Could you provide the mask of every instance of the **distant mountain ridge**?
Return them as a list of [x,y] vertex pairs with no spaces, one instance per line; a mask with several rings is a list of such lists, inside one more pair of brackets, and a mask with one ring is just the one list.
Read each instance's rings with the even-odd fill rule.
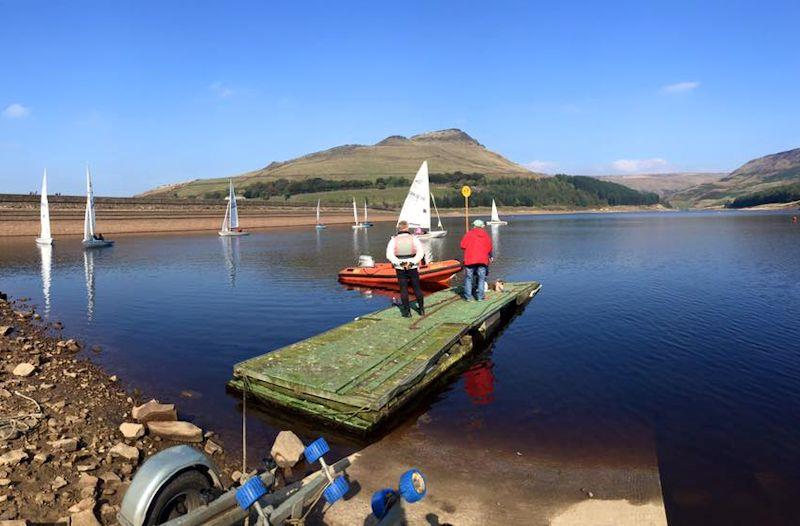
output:
[[781,190],[800,183],[800,148],[786,151],[768,155],[749,161],[719,181],[702,184],[682,190],[671,196],[673,203],[683,205],[688,204],[695,207],[705,207],[724,206],[735,200],[755,194],[764,195],[768,202],[768,196],[773,193],[776,197],[785,192]]
[[698,185],[716,182],[727,176],[728,172],[679,172],[676,173],[640,174],[618,175],[600,175],[596,177],[602,180],[615,182],[643,192],[654,192],[667,199],[675,193]]
[[[294,180],[317,178],[332,180],[374,180],[379,177],[413,177],[422,161],[428,160],[430,172],[435,174],[464,173],[479,173],[491,177],[538,177],[542,176],[488,149],[461,129],[445,129],[410,136],[391,135],[373,145],[347,144],[308,154],[285,161],[273,162],[260,169],[233,177],[237,190],[242,191],[252,185],[281,179]],[[224,190],[228,178],[199,179],[184,183],[165,185],[146,192],[142,196],[165,197],[198,197],[210,192]]]

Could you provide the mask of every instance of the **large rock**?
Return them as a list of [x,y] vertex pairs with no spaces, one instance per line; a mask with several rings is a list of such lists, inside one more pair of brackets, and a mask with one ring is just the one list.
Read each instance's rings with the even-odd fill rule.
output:
[[137,423],[131,423],[127,422],[121,424],[119,428],[123,436],[127,439],[135,439],[144,436],[145,432],[144,425]]
[[28,459],[28,454],[22,449],[16,449],[18,450],[13,450],[0,456],[0,466],[11,466],[11,467],[19,465],[23,461]]
[[133,418],[141,423],[147,423],[153,421],[173,421],[177,420],[177,415],[174,404],[162,404],[153,399],[146,403],[133,408],[131,415]]
[[203,438],[202,429],[188,422],[178,421],[152,421],[147,423],[148,430],[152,434],[159,437],[175,441],[184,442],[202,442]]
[[19,363],[14,369],[12,374],[16,376],[27,377],[31,375],[36,369],[34,365],[29,363]]
[[297,435],[290,431],[281,431],[277,436],[271,450],[271,454],[277,465],[282,468],[291,468],[298,462],[305,449],[305,447]]
[[70,526],[100,526],[100,522],[98,521],[92,509],[88,509],[71,515],[70,520]]
[[73,452],[78,449],[78,438],[65,438],[57,440],[48,442],[48,445],[55,451]]
[[112,457],[121,457],[127,460],[132,461],[137,461],[139,456],[139,450],[135,447],[129,446],[121,442],[110,449],[109,453],[110,453]]
[[0,520],[0,526],[27,526],[27,521],[25,520]]

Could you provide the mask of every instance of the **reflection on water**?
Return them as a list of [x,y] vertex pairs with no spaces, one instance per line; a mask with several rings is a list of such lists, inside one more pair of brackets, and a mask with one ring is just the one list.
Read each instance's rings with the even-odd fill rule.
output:
[[473,404],[480,405],[486,405],[491,404],[494,400],[494,384],[495,378],[492,370],[493,366],[491,359],[487,359],[474,365],[464,372],[463,377],[465,390],[469,396]]
[[227,271],[229,283],[231,287],[236,287],[236,275],[240,260],[240,237],[236,236],[220,236],[225,263],[225,267]]
[[52,255],[53,245],[41,245],[37,244],[40,252],[41,262],[41,273],[42,291],[45,307],[44,313],[46,318],[49,317],[51,304],[51,298],[50,294],[51,286]]
[[490,225],[490,234],[492,242],[493,248],[493,254],[495,258],[499,258],[501,254],[500,237],[500,225]]
[[87,301],[86,312],[86,319],[90,322],[94,320],[95,306],[95,283],[94,266],[95,250],[84,250],[83,253],[84,269]]

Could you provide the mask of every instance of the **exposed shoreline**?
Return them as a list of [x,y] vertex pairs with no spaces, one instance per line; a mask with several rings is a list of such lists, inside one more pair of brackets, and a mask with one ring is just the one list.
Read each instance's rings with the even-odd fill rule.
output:
[[[150,432],[140,437],[125,438],[119,427],[124,422],[137,423],[130,415],[133,407],[150,399],[138,394],[138,390],[128,392],[116,377],[108,374],[85,355],[89,352],[103,352],[99,347],[87,351],[78,341],[61,338],[60,322],[45,323],[30,305],[21,300],[5,300],[0,296],[0,451],[0,520],[14,520],[34,522],[67,522],[69,517],[81,525],[116,524],[116,513],[135,470],[146,458],[159,451],[182,442],[159,437]],[[207,451],[228,480],[237,468],[237,461],[224,451],[224,446],[212,431],[201,432],[200,441],[191,445]]]
[[[143,233],[214,232],[220,230],[225,205],[214,202],[182,202],[111,199],[98,199],[96,213],[98,231],[106,235]],[[246,231],[288,227],[313,226],[316,221],[314,209],[309,207],[283,206],[263,201],[248,200],[240,202],[240,224]],[[0,237],[36,237],[39,233],[39,201],[14,199],[5,201],[0,195]],[[83,235],[83,203],[73,199],[59,198],[64,201],[50,201],[52,236]],[[592,213],[664,212],[672,210],[660,205],[650,206],[627,206],[584,209],[544,209],[525,207],[508,207],[501,211],[502,216]],[[345,225],[353,222],[352,212],[349,208],[327,207],[322,209],[322,221],[329,225]],[[398,210],[369,209],[369,220],[375,222],[393,222],[397,220]],[[484,207],[470,209],[470,218],[488,217],[491,209]],[[463,209],[441,210],[442,217],[449,218],[463,217]]]

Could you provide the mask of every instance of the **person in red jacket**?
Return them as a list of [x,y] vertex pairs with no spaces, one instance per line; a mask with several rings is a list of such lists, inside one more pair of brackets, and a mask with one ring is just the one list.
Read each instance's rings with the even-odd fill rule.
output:
[[467,301],[473,301],[473,278],[477,275],[477,290],[475,294],[477,301],[484,301],[485,284],[488,267],[493,260],[491,239],[484,229],[485,223],[477,218],[473,223],[473,228],[462,239],[460,245],[464,252],[464,264],[466,275],[464,285],[464,296]]

